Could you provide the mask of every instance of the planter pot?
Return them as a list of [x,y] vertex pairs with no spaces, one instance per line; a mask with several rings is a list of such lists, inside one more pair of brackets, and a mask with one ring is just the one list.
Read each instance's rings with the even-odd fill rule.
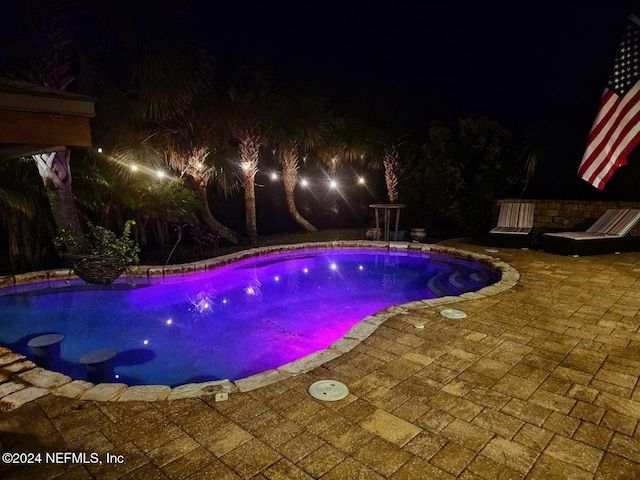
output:
[[78,255],[69,257],[71,264],[76,275],[88,283],[94,284],[105,285],[113,283],[126,269],[126,265],[119,257],[111,255]]
[[426,230],[423,228],[415,228],[411,229],[410,234],[412,240],[418,242],[422,242],[426,237]]
[[372,240],[379,240],[381,237],[381,229],[379,228],[368,228],[365,235],[367,239]]

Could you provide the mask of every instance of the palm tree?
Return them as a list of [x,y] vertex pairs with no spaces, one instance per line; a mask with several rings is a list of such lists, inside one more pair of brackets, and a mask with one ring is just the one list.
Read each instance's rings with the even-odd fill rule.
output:
[[551,131],[548,125],[544,123],[533,122],[526,127],[522,135],[520,147],[517,151],[517,161],[524,161],[524,184],[520,194],[521,199],[523,197],[530,183],[534,176],[536,168],[548,158],[549,145],[552,145]]
[[257,127],[249,127],[240,130],[237,135],[240,143],[239,147],[243,177],[243,186],[245,194],[245,202],[247,233],[251,244],[257,243],[257,222],[255,196],[255,178],[258,171],[259,156],[261,144],[261,135]]
[[245,194],[245,217],[248,237],[251,244],[257,243],[257,220],[255,198],[255,178],[259,168],[260,150],[263,145],[264,136],[274,110],[273,79],[263,68],[254,65],[243,64],[231,67],[227,78],[222,78],[216,89],[216,93],[211,93],[209,100],[210,113],[217,121],[216,130],[218,135],[229,143],[237,144],[239,151],[242,176],[242,184]]
[[338,125],[337,116],[329,110],[326,100],[319,95],[306,91],[297,90],[293,93],[283,89],[278,96],[279,100],[275,104],[277,109],[274,113],[266,134],[268,143],[274,146],[274,150],[279,154],[282,166],[282,171],[287,207],[289,212],[299,225],[309,232],[317,231],[317,228],[301,215],[296,206],[294,193],[298,183],[298,173],[300,166],[300,156],[311,151],[315,151],[326,143]]
[[180,175],[187,187],[194,192],[202,220],[213,230],[234,244],[238,243],[238,235],[215,219],[208,204],[207,187],[212,180],[224,186],[220,172],[214,165],[208,165],[210,123],[206,117],[196,112],[195,104],[202,101],[201,95],[213,80],[214,62],[210,55],[194,36],[185,9],[168,10],[171,5],[142,0],[121,5],[126,11],[112,9],[102,12],[106,16],[114,16],[113,23],[102,21],[101,25],[115,25],[117,32],[104,50],[110,65],[118,67],[112,83],[104,82],[98,86],[103,99],[96,124],[96,132],[105,145],[109,145],[112,158],[125,165],[142,164],[152,167],[169,166]]
[[387,191],[387,195],[389,199],[390,203],[394,203],[398,196],[398,180],[397,175],[399,154],[397,146],[393,143],[384,147],[383,154],[383,162],[385,173],[385,180]]
[[[23,63],[16,67],[15,77],[45,87],[64,91],[74,80],[71,70],[71,55],[74,38],[68,26],[70,15],[62,2],[42,2],[34,0],[23,4],[27,21],[27,32],[30,48],[29,53],[22,57]],[[45,188],[57,230],[68,229],[78,246],[84,245],[84,237],[76,211],[72,189],[72,180],[69,149],[53,152],[33,155],[33,159],[37,166]]]
[[282,152],[282,162],[283,180],[285,191],[287,206],[290,213],[297,223],[309,232],[314,232],[318,229],[301,215],[296,206],[294,193],[298,184],[299,156],[299,146],[295,143]]
[[226,170],[223,165],[215,162],[211,153],[211,145],[214,141],[215,134],[212,126],[204,112],[197,112],[192,108],[177,129],[171,129],[161,136],[164,140],[160,148],[165,152],[165,158],[172,169],[178,172],[179,176],[184,179],[185,186],[194,192],[201,218],[212,231],[233,244],[237,244],[239,240],[238,234],[218,221],[213,215],[210,208],[208,198],[208,185],[213,182],[225,195],[235,191],[235,184],[225,174]]

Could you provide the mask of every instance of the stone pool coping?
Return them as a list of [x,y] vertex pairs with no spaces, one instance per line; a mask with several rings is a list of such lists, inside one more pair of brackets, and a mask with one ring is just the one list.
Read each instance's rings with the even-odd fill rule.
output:
[[[25,357],[0,346],[0,412],[12,410],[26,403],[50,393],[80,400],[111,401],[156,401],[216,395],[216,400],[225,400],[230,393],[250,391],[309,371],[350,351],[367,338],[390,317],[418,310],[496,295],[515,286],[520,278],[518,271],[508,264],[491,256],[455,248],[430,244],[399,242],[357,241],[332,241],[259,247],[202,261],[170,266],[139,266],[134,273],[134,278],[154,278],[199,273],[243,260],[269,254],[320,249],[357,249],[404,250],[447,255],[474,262],[500,273],[501,277],[498,282],[475,292],[426,300],[420,300],[389,307],[363,319],[351,328],[343,337],[325,349],[274,369],[234,381],[224,380],[187,384],[172,388],[165,385],[128,386],[123,383],[109,383],[95,384],[81,380],[75,380],[61,373],[49,371],[39,367]],[[0,288],[57,280],[76,278],[69,269],[34,272],[12,276],[0,277]]]

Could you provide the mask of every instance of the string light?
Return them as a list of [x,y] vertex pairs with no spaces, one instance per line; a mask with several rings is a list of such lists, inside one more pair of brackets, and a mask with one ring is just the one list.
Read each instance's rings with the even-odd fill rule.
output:
[[301,186],[306,187],[310,184],[309,183],[306,179],[301,179]]
[[274,171],[271,175],[271,179],[273,180],[277,180],[278,178],[278,174],[275,172]]
[[338,187],[338,184],[336,180],[331,180],[329,184],[330,186],[330,188],[334,189]]
[[98,152],[96,153],[102,154],[103,152],[103,151],[102,147],[97,147],[96,151]]
[[131,170],[134,171],[134,172],[138,170],[138,166],[135,164],[131,164],[130,167]]

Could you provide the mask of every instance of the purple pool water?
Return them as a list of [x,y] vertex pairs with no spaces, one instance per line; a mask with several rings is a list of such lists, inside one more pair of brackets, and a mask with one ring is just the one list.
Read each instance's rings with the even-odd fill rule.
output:
[[234,380],[277,367],[328,347],[362,319],[387,307],[412,301],[475,291],[498,280],[498,275],[474,263],[445,256],[424,253],[345,249],[290,252],[257,257],[203,273],[141,282],[134,286],[119,283],[108,287],[89,287],[80,282],[52,282],[0,290],[0,343],[27,356],[33,355],[26,342],[38,335],[55,332],[66,335],[61,347],[61,361],[57,369],[79,379],[87,377],[78,359],[89,350],[108,348],[119,351],[114,360],[117,381],[131,385],[154,384],[175,385],[228,378]]

